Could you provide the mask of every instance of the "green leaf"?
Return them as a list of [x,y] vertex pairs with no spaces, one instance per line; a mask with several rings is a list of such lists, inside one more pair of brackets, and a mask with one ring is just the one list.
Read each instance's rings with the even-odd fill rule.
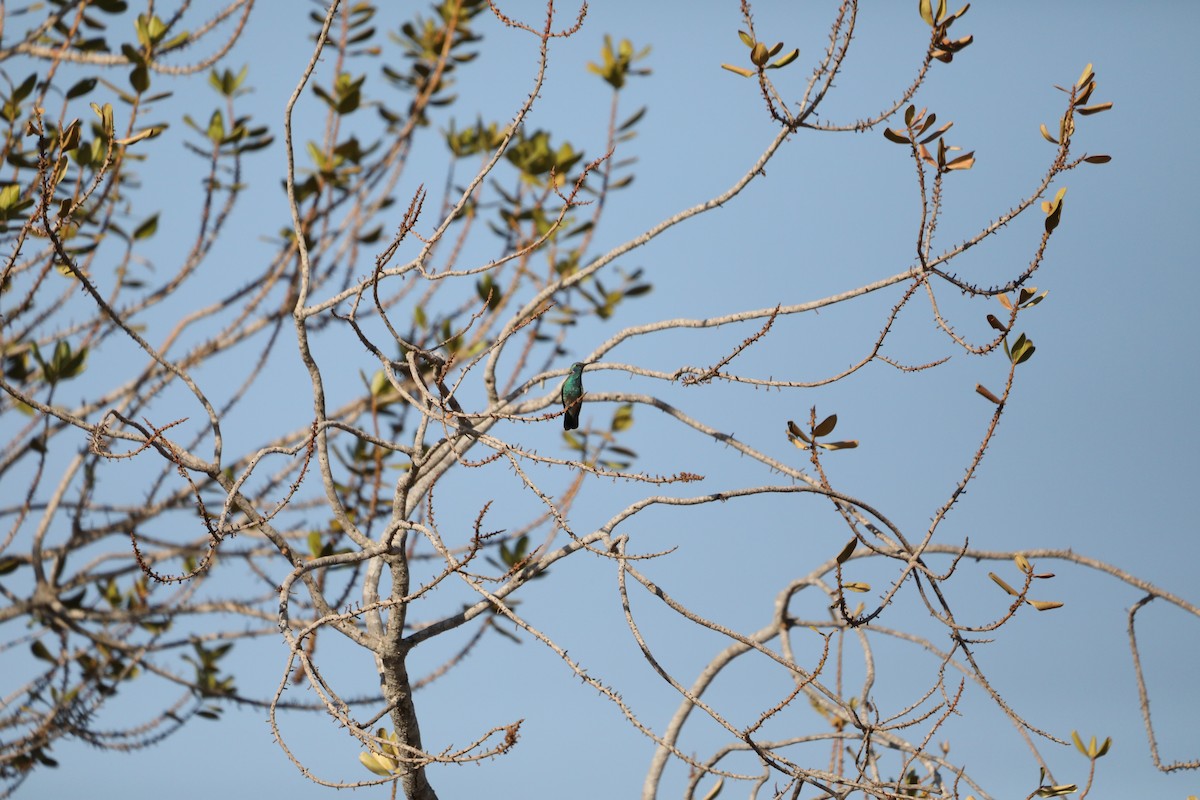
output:
[[132,237],[135,240],[150,238],[156,233],[159,215],[156,213],[147,219],[134,230]]
[[32,94],[37,82],[37,75],[35,73],[30,75],[19,85],[14,90],[12,97],[13,102],[18,104]]
[[502,297],[500,287],[496,285],[493,277],[490,273],[486,273],[476,284],[477,294],[479,298],[487,303],[489,310],[495,310],[500,304]]
[[144,47],[148,48],[159,42],[166,31],[166,24],[156,15],[148,16],[140,13],[135,20],[135,31],[139,41]]
[[218,144],[225,138],[225,130],[223,116],[219,109],[214,111],[210,118],[210,121],[206,133],[208,137],[213,143]]
[[178,34],[167,41],[160,44],[157,49],[160,52],[168,51],[179,47],[188,42],[191,38],[191,34],[185,31]]
[[648,107],[644,106],[643,107],[626,120],[617,128],[617,132],[621,132],[626,130],[634,125],[641,120],[647,111]]
[[52,656],[44,643],[40,640],[35,640],[31,645],[31,653],[37,658],[54,664],[57,660]]
[[1022,332],[1008,350],[1010,359],[1013,364],[1019,364],[1028,360],[1033,354],[1035,348],[1032,342]]
[[129,78],[132,88],[139,93],[145,93],[150,87],[149,70],[143,65],[139,65],[131,71]]
[[113,111],[111,103],[106,103],[102,106],[92,102],[89,107],[100,117],[102,130],[104,138],[111,138],[113,129]]
[[66,94],[66,99],[73,99],[87,94],[93,90],[99,80],[95,78],[85,78],[73,84]]

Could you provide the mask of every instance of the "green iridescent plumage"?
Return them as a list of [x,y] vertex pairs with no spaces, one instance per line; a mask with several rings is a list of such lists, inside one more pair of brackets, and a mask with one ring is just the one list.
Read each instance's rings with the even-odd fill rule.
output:
[[572,430],[578,428],[579,422],[579,415],[582,405],[583,390],[582,379],[583,363],[576,362],[572,365],[571,370],[563,384],[561,392],[561,400],[565,411],[564,416],[564,430]]

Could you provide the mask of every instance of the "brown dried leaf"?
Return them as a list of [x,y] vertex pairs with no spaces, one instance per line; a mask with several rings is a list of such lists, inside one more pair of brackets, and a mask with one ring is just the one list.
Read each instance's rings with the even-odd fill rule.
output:
[[837,422],[837,415],[834,414],[827,417],[816,426],[813,431],[813,437],[821,437],[829,435],[835,429]]
[[1036,610],[1041,611],[1051,610],[1063,607],[1064,603],[1055,601],[1047,601],[1027,600],[1028,604],[1034,607]]
[[858,542],[857,538],[852,538],[843,548],[836,558],[837,564],[844,564],[853,554],[856,548]]
[[1001,405],[1001,400],[993,393],[985,387],[980,384],[976,384],[976,392],[997,405]]

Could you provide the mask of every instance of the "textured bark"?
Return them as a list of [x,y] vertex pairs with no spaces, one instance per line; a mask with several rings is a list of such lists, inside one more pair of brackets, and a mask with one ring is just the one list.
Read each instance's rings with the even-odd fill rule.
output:
[[[392,710],[391,715],[394,730],[403,748],[412,748],[411,754],[415,755],[423,752],[419,723],[412,697],[412,689],[405,662],[409,649],[403,637],[407,606],[397,602],[389,616],[380,654],[382,692]],[[418,762],[409,766],[400,779],[401,786],[407,800],[437,800],[437,795],[426,776],[424,764]],[[390,563],[392,579],[392,597],[397,600],[407,595],[409,582],[408,564],[404,556],[396,556]]]

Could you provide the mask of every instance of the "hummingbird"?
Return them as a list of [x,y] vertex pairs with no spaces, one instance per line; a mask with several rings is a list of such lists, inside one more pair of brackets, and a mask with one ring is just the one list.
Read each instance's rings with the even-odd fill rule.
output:
[[579,415],[582,405],[583,390],[582,381],[582,372],[585,365],[579,361],[571,365],[570,372],[562,386],[561,393],[561,401],[565,410],[564,417],[564,430],[572,430],[578,428],[579,422]]

